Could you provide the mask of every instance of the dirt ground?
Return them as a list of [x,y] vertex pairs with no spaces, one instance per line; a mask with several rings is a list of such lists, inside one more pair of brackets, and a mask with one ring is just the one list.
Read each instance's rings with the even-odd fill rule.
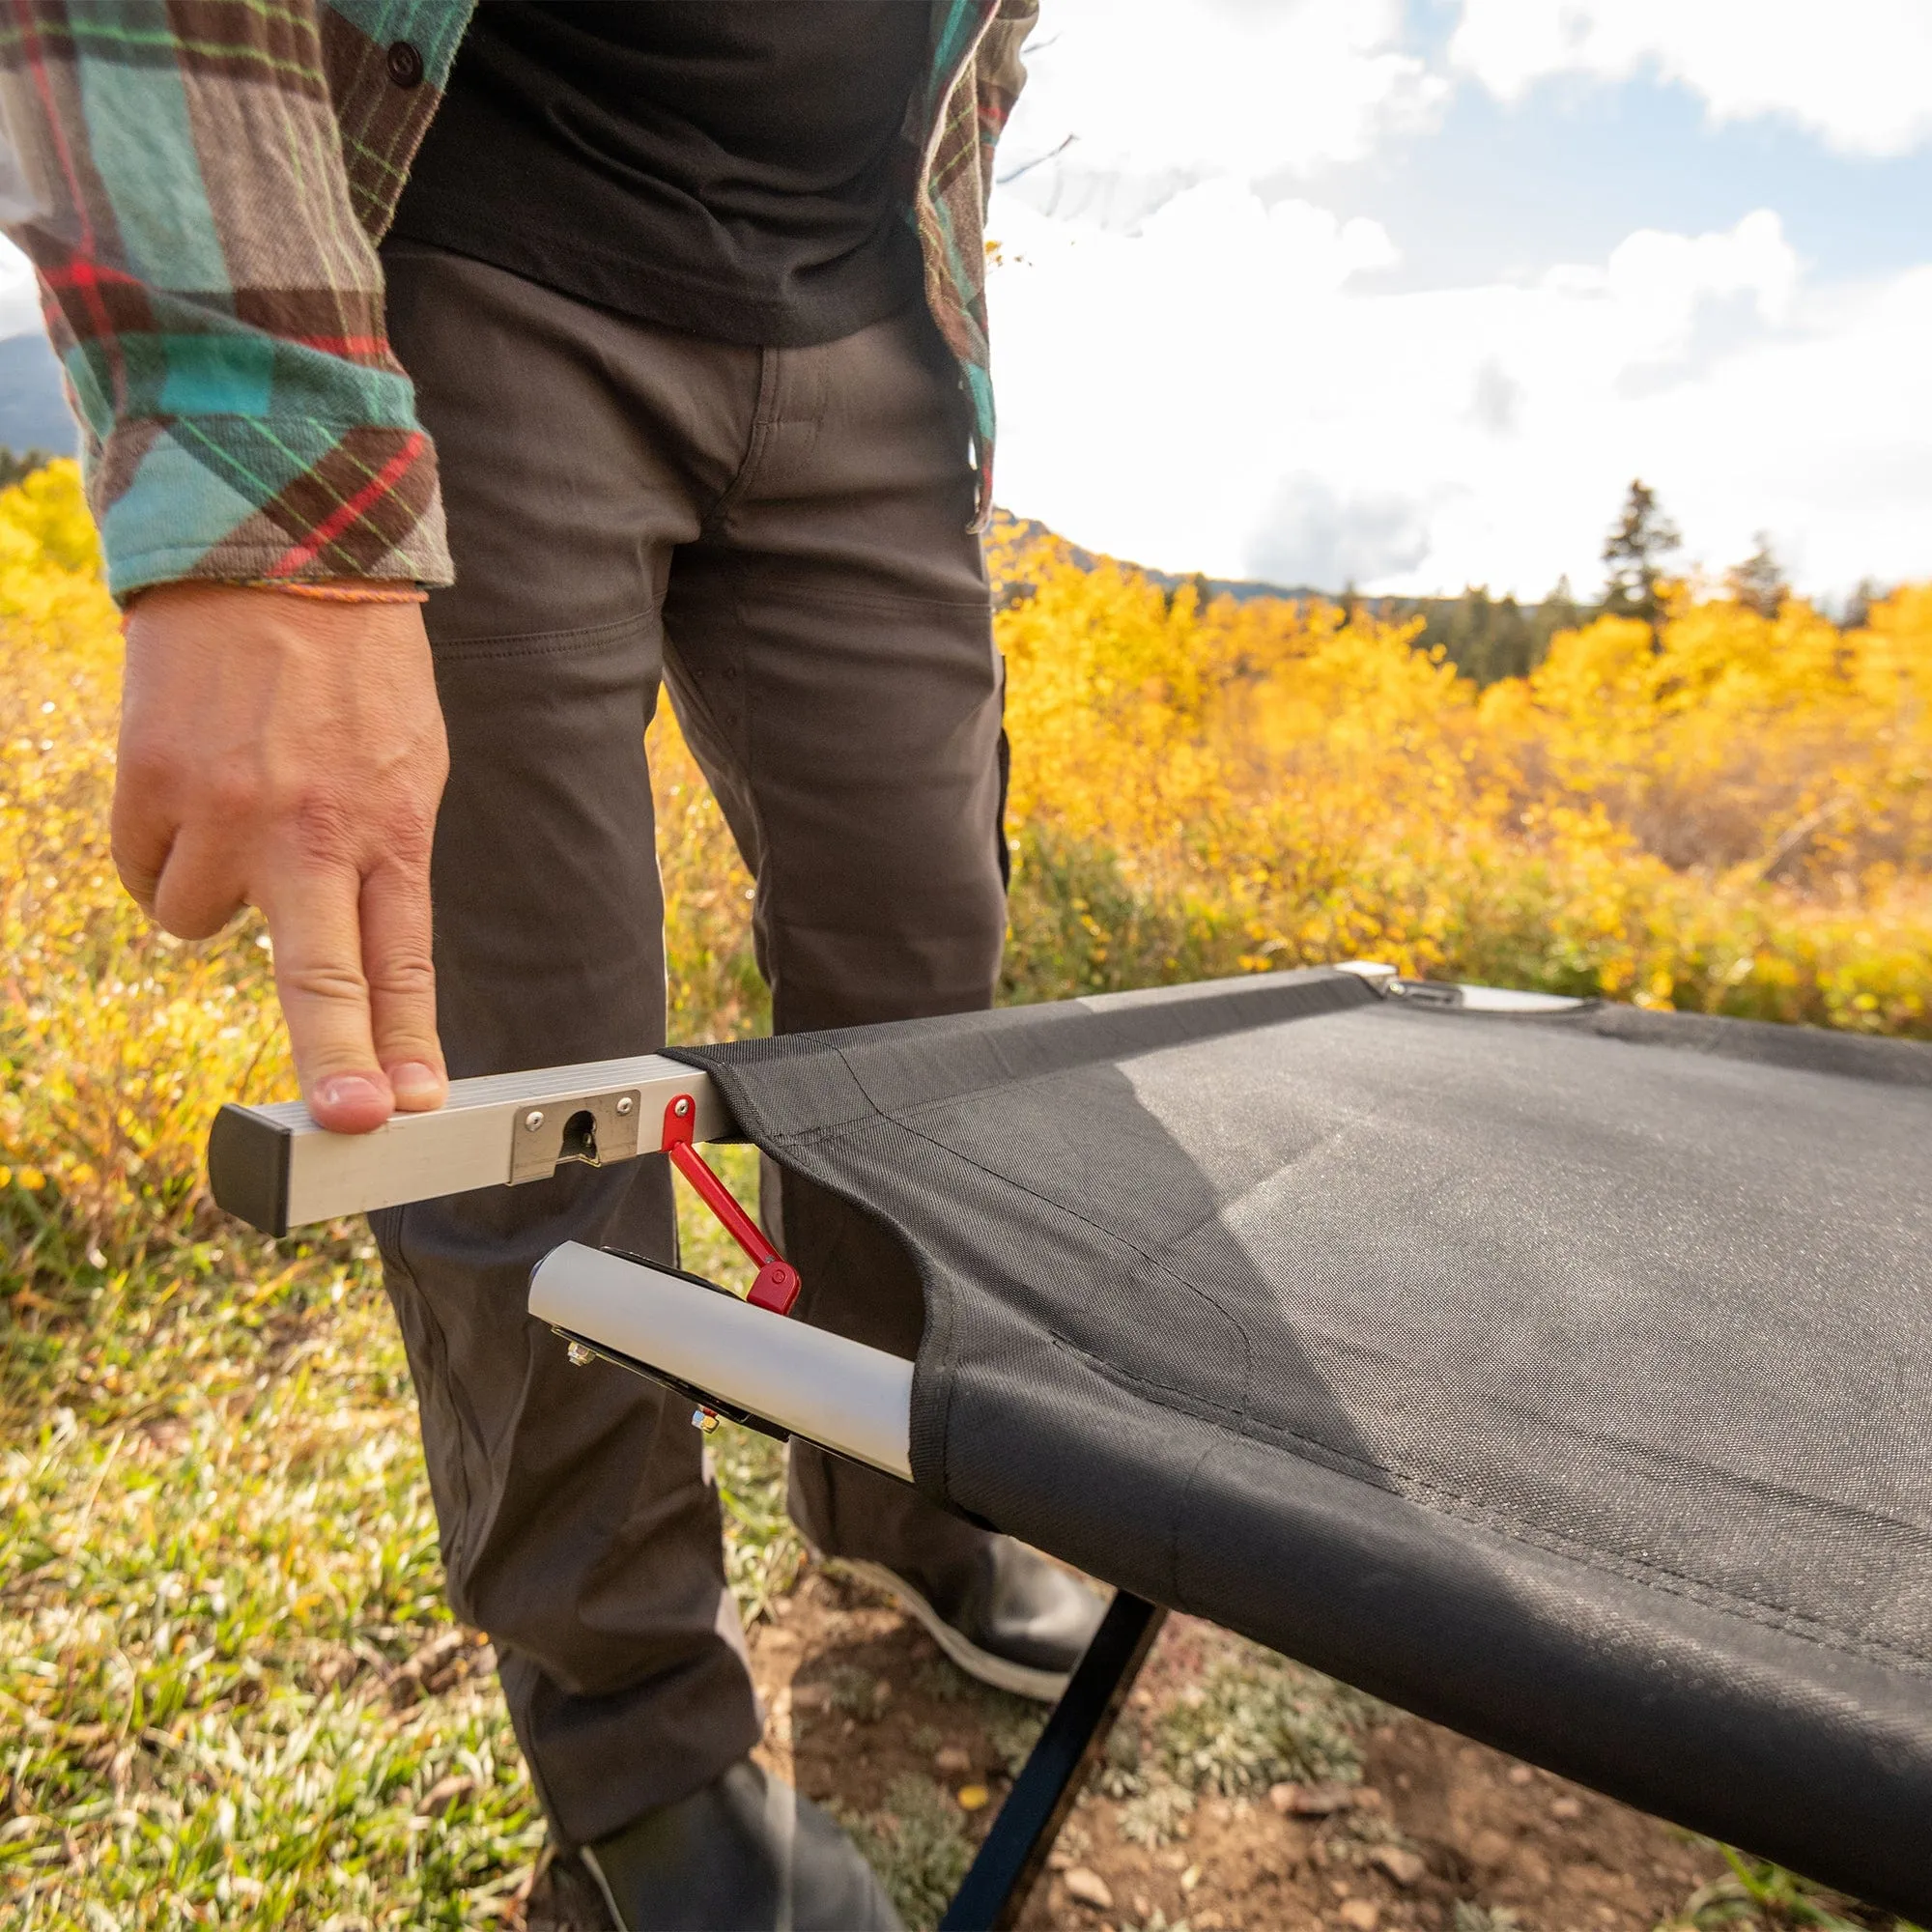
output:
[[[1198,1794],[1190,1810],[1132,1796],[1133,1780],[1117,1777],[1083,1795],[1021,1922],[1027,1932],[1381,1932],[1415,1927],[1468,1932],[1644,1932],[1696,1909],[1699,1889],[1728,1872],[1720,1852],[1670,1827],[1421,1720],[1341,1693],[1359,1719],[1349,1734],[1359,1751],[1360,1780],[1284,1785],[1239,1797]],[[912,1926],[931,1922],[1005,1794],[1039,1722],[1039,1710],[970,1683],[912,1623],[868,1591],[813,1567],[751,1634],[754,1673],[770,1718],[761,1754],[769,1766],[842,1817],[892,1885]],[[1210,1625],[1173,1617],[1144,1673],[1122,1729],[1156,1721],[1216,1669],[1255,1654]],[[603,1922],[564,1870],[546,1876],[530,1900],[530,1932]]]

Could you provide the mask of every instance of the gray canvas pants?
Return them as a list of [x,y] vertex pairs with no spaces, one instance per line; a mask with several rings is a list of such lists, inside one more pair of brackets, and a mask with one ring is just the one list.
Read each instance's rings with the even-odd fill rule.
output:
[[[452,758],[433,866],[440,1026],[455,1077],[650,1051],[665,1040],[663,911],[643,735],[663,681],[756,881],[753,935],[781,1031],[981,1009],[989,1003],[1005,927],[998,825],[1001,686],[973,505],[966,398],[923,311],[817,348],[768,351],[724,346],[628,320],[418,243],[386,249],[389,328],[439,448],[458,581],[426,607]],[[415,1381],[452,1604],[493,1637],[513,1719],[554,1825],[568,1842],[594,1839],[710,1780],[752,1747],[760,1726],[720,1555],[720,1511],[685,1405],[618,1368],[567,1366],[562,1344],[525,1314],[530,1265],[565,1237],[674,1257],[668,1164],[653,1159],[388,1211],[376,1229]],[[784,1188],[781,1244],[805,1276],[807,1319],[911,1356],[923,1321],[916,1281],[894,1242],[802,1182]],[[821,1548],[935,1571],[968,1560],[980,1533],[872,1473],[804,1451],[794,1458],[793,1511]]]

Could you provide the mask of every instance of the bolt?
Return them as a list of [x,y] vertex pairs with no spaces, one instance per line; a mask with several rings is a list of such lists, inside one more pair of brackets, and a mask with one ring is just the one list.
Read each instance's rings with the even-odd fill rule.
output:
[[525,1116],[524,1124],[526,1130],[535,1131],[542,1125],[545,1117],[542,1111],[533,1109]]
[[692,1110],[692,1103],[689,1095],[680,1095],[674,1103],[673,1112],[677,1117],[682,1118],[688,1116]]
[[631,1096],[625,1095],[617,1099],[615,1112],[621,1117],[629,1115],[633,1110],[635,1102]]
[[589,1364],[596,1358],[593,1350],[582,1342],[573,1340],[568,1344],[567,1358],[572,1366],[581,1368]]

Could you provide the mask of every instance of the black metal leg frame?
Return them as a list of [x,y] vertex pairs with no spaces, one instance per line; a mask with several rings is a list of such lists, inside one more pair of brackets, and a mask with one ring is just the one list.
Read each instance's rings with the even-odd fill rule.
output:
[[1166,1609],[1122,1591],[1116,1597],[940,1923],[940,1932],[1002,1932],[1015,1924],[1087,1775],[1104,1744],[1167,1617]]

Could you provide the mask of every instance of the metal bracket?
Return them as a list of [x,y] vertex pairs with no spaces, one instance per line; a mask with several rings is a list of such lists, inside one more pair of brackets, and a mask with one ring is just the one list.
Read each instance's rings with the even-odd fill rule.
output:
[[268,1234],[396,1205],[540,1178],[572,1158],[606,1165],[656,1151],[657,1121],[674,1095],[691,1102],[690,1138],[699,1144],[732,1135],[735,1126],[714,1084],[697,1069],[656,1054],[456,1080],[443,1108],[426,1114],[398,1114],[373,1133],[344,1136],[320,1129],[299,1101],[221,1108],[211,1133],[208,1171],[218,1205]]
[[1395,977],[1386,981],[1383,987],[1385,994],[1410,1006],[1442,1008],[1461,1008],[1464,1003],[1463,989],[1459,984]]
[[640,1091],[634,1087],[620,1092],[549,1099],[521,1113],[514,1121],[510,1138],[508,1183],[512,1185],[550,1177],[564,1162],[580,1162],[591,1166],[637,1157],[639,1151]]

